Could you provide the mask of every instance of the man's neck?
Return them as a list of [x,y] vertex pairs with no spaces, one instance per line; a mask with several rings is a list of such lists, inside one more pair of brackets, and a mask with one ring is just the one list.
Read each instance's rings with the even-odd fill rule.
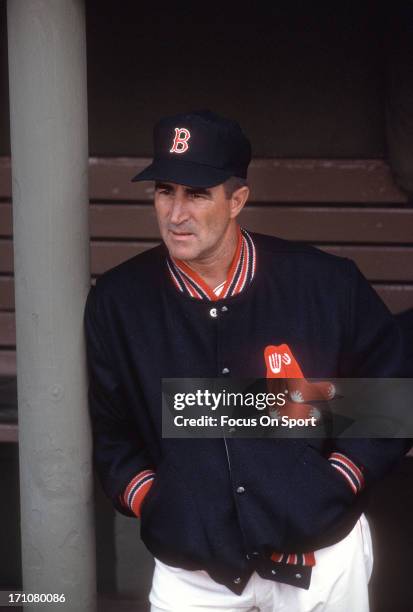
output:
[[232,262],[237,248],[239,235],[239,228],[238,224],[234,222],[229,227],[220,244],[216,250],[211,255],[200,261],[186,261],[185,263],[201,277],[207,285],[213,289],[226,280]]

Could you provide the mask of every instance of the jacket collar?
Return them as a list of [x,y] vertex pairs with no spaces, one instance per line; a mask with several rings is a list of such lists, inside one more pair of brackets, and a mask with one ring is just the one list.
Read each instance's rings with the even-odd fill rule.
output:
[[240,293],[251,283],[254,277],[256,268],[256,249],[253,240],[246,230],[239,228],[239,233],[237,246],[226,280],[214,289],[208,286],[202,278],[183,261],[167,255],[167,264],[173,282],[177,289],[195,299],[215,301],[221,299],[231,297]]

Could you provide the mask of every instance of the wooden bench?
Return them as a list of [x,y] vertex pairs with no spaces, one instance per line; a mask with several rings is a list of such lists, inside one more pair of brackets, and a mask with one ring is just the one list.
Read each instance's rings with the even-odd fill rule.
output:
[[[325,251],[352,258],[358,265],[393,312],[400,312],[413,306],[413,209],[407,205],[406,196],[394,185],[388,165],[382,160],[268,160],[253,160],[250,173],[251,201],[242,214],[241,223],[248,229],[289,239],[311,243]],[[90,173],[91,272],[93,278],[122,261],[159,243],[159,234],[152,202],[153,188],[152,183],[131,183],[130,179],[137,170],[147,165],[150,160],[126,158],[100,159],[90,158]],[[16,374],[11,187],[10,159],[0,157],[0,375],[12,375]]]

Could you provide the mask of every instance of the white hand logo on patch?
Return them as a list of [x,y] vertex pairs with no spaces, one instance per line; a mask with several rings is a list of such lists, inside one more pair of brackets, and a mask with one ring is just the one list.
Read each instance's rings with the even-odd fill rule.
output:
[[321,417],[321,413],[316,407],[312,406],[309,412],[309,416],[314,418],[318,421]]
[[291,365],[291,360],[290,356],[286,353],[280,354],[275,352],[269,355],[269,363],[271,371],[275,374],[281,373],[282,364],[287,365]]
[[290,393],[290,397],[291,401],[293,401],[297,403],[304,403],[304,401],[305,401],[302,393],[300,390],[296,389],[297,390],[292,390]]

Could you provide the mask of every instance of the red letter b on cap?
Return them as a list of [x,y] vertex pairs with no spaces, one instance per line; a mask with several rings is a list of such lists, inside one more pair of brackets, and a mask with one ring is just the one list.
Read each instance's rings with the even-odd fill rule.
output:
[[175,128],[175,135],[172,147],[169,152],[179,153],[183,153],[189,149],[188,141],[190,137],[190,132],[185,128]]

